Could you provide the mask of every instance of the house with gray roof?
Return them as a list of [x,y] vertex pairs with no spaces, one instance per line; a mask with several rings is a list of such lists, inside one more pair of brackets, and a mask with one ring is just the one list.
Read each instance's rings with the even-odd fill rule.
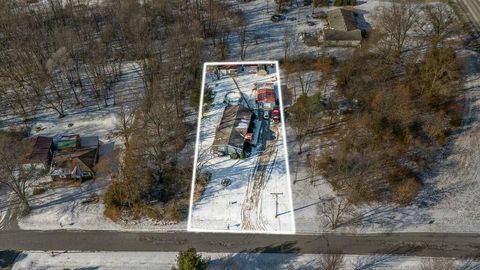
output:
[[329,11],[327,14],[327,17],[329,28],[324,30],[324,45],[327,46],[355,47],[360,46],[362,39],[362,35],[361,31],[358,27],[355,12],[352,10],[343,8],[340,8]]

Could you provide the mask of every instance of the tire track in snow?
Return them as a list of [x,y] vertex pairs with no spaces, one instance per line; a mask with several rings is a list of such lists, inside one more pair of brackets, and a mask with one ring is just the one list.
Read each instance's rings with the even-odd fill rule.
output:
[[267,141],[267,145],[265,150],[257,160],[257,163],[253,172],[249,177],[249,181],[246,193],[245,199],[242,205],[242,213],[241,215],[242,219],[241,228],[244,230],[251,230],[266,231],[267,229],[262,218],[262,196],[266,182],[269,176],[269,168],[274,166],[276,161],[276,154],[273,155],[274,151],[278,151],[276,148],[276,140],[278,137],[278,129],[275,128],[275,140]]

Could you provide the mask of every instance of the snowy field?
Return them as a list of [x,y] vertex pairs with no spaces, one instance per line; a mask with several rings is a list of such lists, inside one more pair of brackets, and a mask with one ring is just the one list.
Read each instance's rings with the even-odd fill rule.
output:
[[[48,252],[27,251],[19,254],[12,269],[17,270],[42,270],[65,269],[129,269],[133,270],[140,269],[171,270],[176,262],[177,252],[66,252],[62,251]],[[322,269],[322,263],[328,255],[300,254],[242,253],[229,254],[225,253],[202,253],[203,257],[210,258],[207,269],[212,270],[234,269],[243,270],[278,269],[302,269],[307,270]],[[418,270],[427,261],[432,258],[394,256],[390,255],[356,256],[352,255],[345,255],[343,258],[345,270],[354,269],[401,270]],[[480,263],[472,261],[456,261],[457,266],[465,266],[461,269],[478,269]]]
[[[199,201],[193,204],[190,219],[190,230],[240,230],[244,231],[249,230],[272,232],[295,232],[292,214],[286,162],[281,125],[276,125],[271,129],[277,129],[272,156],[269,160],[271,168],[265,184],[260,191],[251,190],[254,185],[254,170],[261,154],[254,149],[251,156],[244,159],[232,159],[228,156],[216,157],[209,152],[215,137],[215,131],[222,118],[225,106],[224,99],[227,94],[238,92],[233,80],[229,75],[225,75],[219,80],[209,73],[205,81],[207,86],[212,89],[215,97],[207,112],[203,114],[200,126],[200,139],[197,165],[202,171],[212,173],[211,181],[207,184],[203,194]],[[255,95],[253,91],[255,83],[275,82],[277,79],[275,70],[270,70],[269,74],[265,76],[249,73],[247,68],[242,74],[235,78],[250,108],[255,108]],[[252,205],[251,208],[258,208],[253,213],[258,216],[252,218],[256,223],[249,229],[245,229],[246,212],[245,208],[249,199],[249,192],[259,192],[260,199],[257,205]],[[275,213],[276,201],[273,192],[282,193],[278,198],[278,218]],[[224,179],[231,179],[231,184],[225,187],[221,184]]]
[[[102,197],[110,182],[101,178],[94,181],[88,181],[84,183],[79,187],[68,187],[50,188],[43,194],[34,196],[32,200],[32,211],[29,215],[18,220],[18,225],[21,229],[30,230],[74,229],[81,230],[108,230],[131,231],[141,231],[174,230],[187,227],[185,223],[171,224],[165,224],[161,222],[148,219],[114,222],[103,215],[104,206]],[[95,194],[100,198],[98,202],[90,203],[85,203],[92,195]]]
[[[289,10],[285,15],[285,19],[279,22],[271,22],[271,16],[276,13],[276,6],[273,0],[258,0],[247,2],[240,2],[233,0],[229,0],[229,3],[240,9],[244,12],[248,23],[246,39],[248,45],[245,56],[245,60],[257,61],[262,60],[277,60],[285,58],[285,39],[290,45],[287,50],[287,56],[302,55],[324,55],[326,54],[341,57],[347,52],[351,51],[351,48],[340,48],[312,46],[307,46],[301,39],[302,33],[312,33],[320,31],[324,29],[326,21],[312,18],[312,11],[313,5],[309,6],[303,6],[303,1],[297,1],[299,5],[292,5]],[[229,41],[230,54],[227,60],[236,61],[240,60],[240,52],[239,37],[237,33],[233,33]],[[316,8],[315,11],[332,9],[334,8]],[[310,25],[306,22],[312,23],[315,25]]]

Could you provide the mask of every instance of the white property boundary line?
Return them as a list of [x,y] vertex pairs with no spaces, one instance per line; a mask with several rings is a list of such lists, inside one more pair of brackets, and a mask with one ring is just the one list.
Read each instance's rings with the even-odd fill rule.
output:
[[[231,233],[245,233],[268,234],[296,234],[296,227],[294,215],[293,200],[289,163],[287,144],[287,140],[285,128],[285,122],[283,100],[282,86],[280,78],[280,66],[278,61],[244,61],[242,62],[205,62],[203,66],[202,79],[199,108],[197,123],[197,129],[195,149],[190,198],[187,228],[187,231],[194,232],[208,232]],[[292,230],[291,232],[281,231],[263,231],[241,230],[219,230],[199,229],[191,227],[191,222],[196,175],[196,171],[198,159],[198,154],[200,141],[201,125],[201,121],[203,113],[203,99],[205,87],[206,71],[208,66],[225,65],[255,65],[258,64],[274,64],[276,67],[276,74],[279,92],[279,100],[280,108],[282,133],[287,175],[291,217]]]

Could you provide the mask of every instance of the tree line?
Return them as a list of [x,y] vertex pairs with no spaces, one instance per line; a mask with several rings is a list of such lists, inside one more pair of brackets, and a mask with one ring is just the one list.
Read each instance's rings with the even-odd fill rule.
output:
[[[208,60],[222,60],[228,56],[230,35],[234,31],[246,32],[242,11],[217,0],[165,1],[109,0],[96,4],[81,0],[50,0],[43,4],[19,6],[16,1],[10,0],[0,2],[0,93],[2,110],[17,118],[27,121],[46,111],[54,111],[60,118],[84,108],[93,109],[111,106],[117,113],[118,124],[114,133],[125,143],[125,151],[118,155],[119,176],[106,193],[106,214],[114,219],[124,214],[137,216],[148,215],[154,217],[165,216],[164,209],[170,209],[169,219],[177,219],[184,213],[191,175],[190,166],[179,165],[177,159],[180,151],[185,145],[186,137],[193,127],[185,121],[185,109],[191,100],[198,103],[202,63]],[[141,84],[141,89],[125,89],[123,84],[134,78]],[[154,208],[152,202],[163,204],[163,209]],[[132,100],[124,100],[127,96],[133,96]]]

